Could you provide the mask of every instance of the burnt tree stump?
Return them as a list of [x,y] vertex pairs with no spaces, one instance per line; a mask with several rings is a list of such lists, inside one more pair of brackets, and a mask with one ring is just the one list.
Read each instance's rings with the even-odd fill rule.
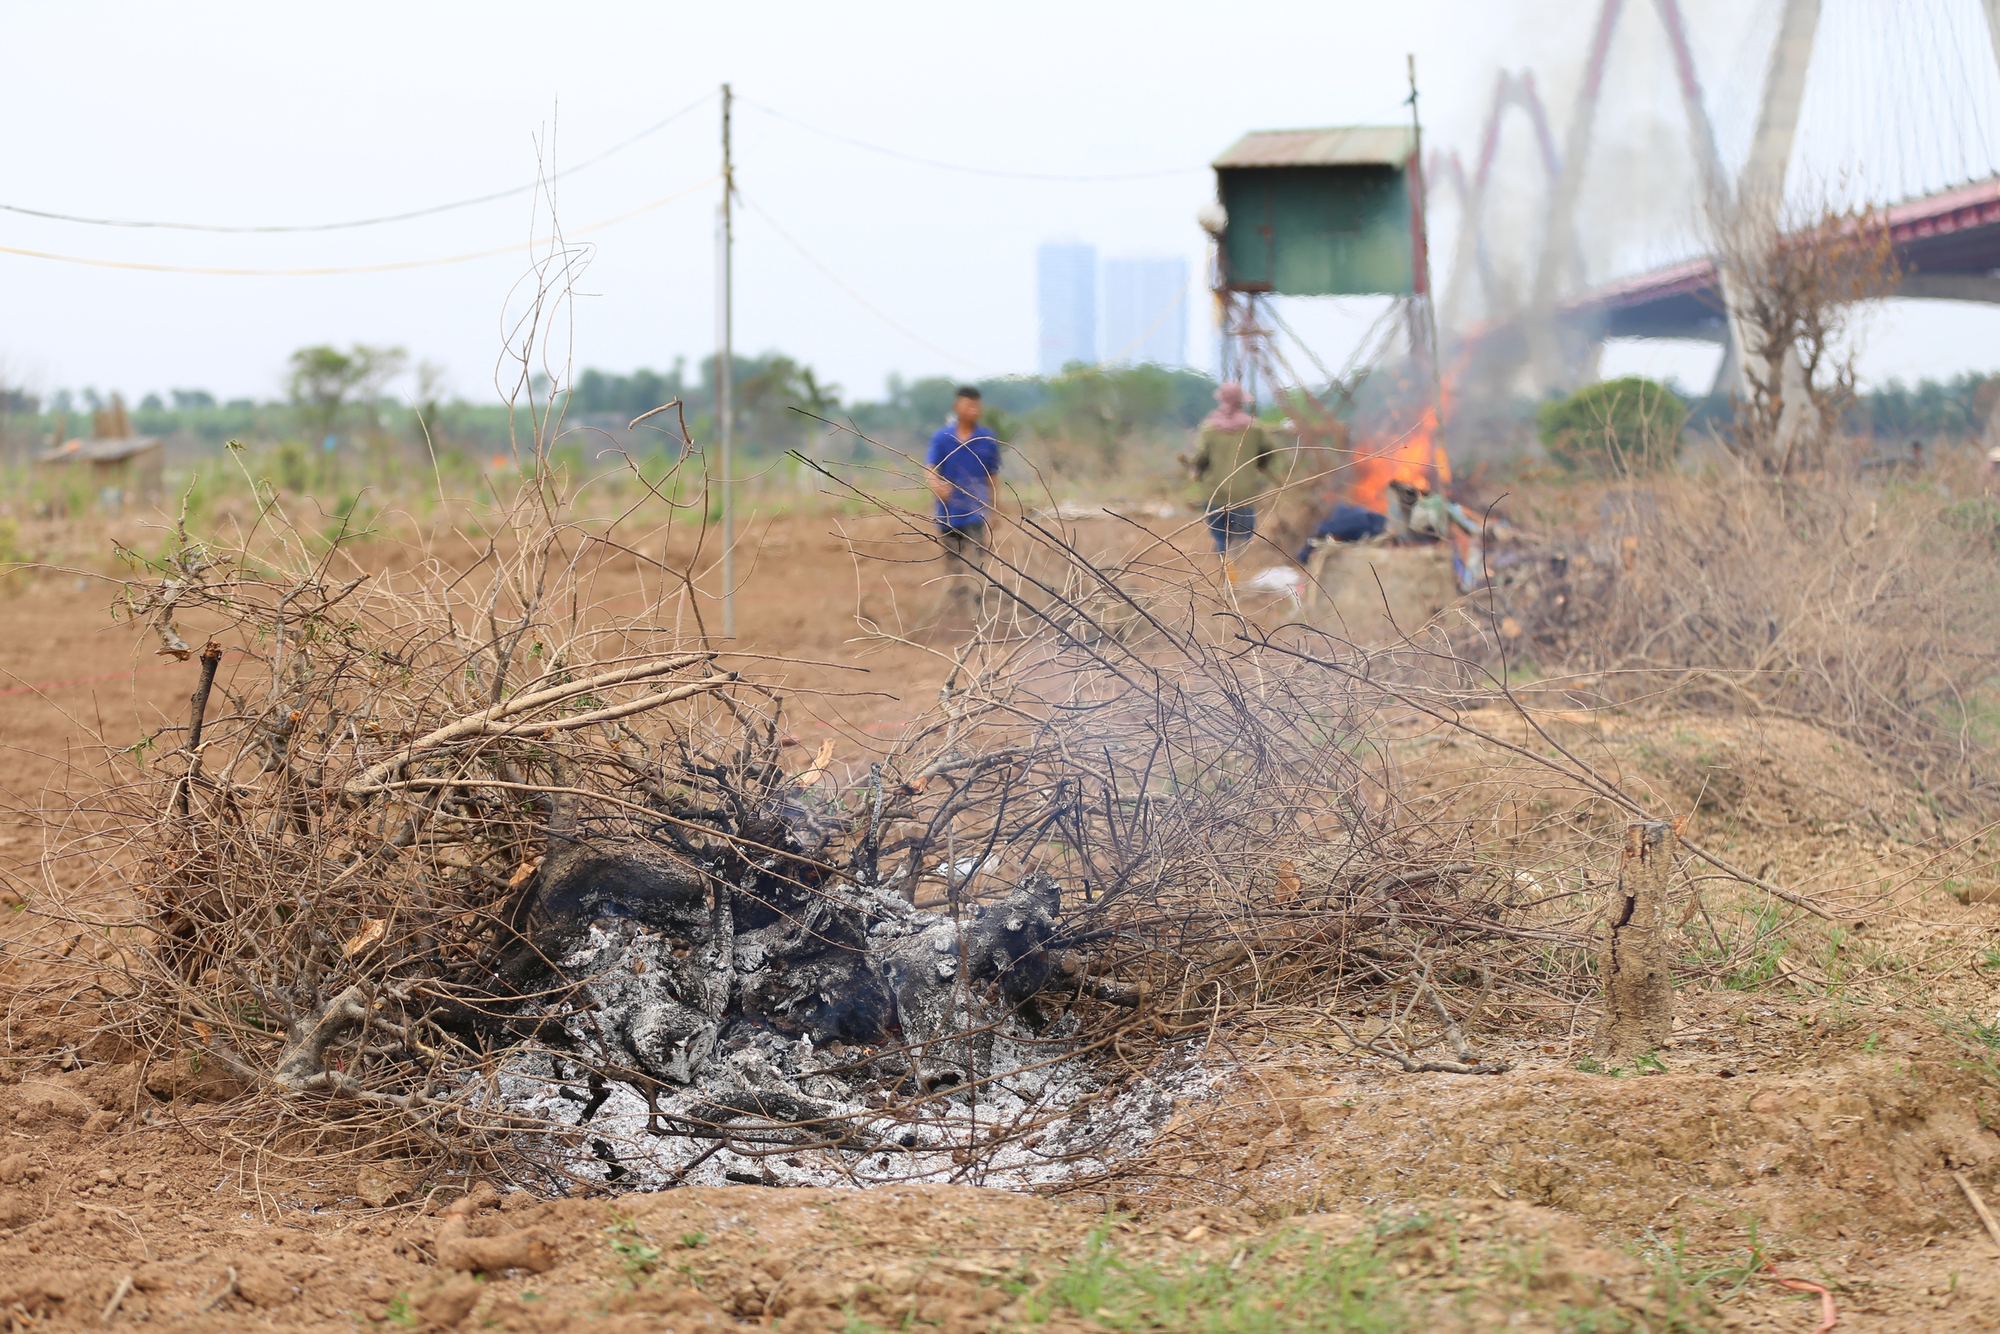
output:
[[1605,1010],[1596,1036],[1595,1053],[1600,1057],[1636,1055],[1662,1048],[1671,1037],[1675,997],[1667,954],[1669,879],[1677,842],[1673,826],[1662,821],[1630,824],[1620,875],[1609,904],[1607,936],[1599,957]]

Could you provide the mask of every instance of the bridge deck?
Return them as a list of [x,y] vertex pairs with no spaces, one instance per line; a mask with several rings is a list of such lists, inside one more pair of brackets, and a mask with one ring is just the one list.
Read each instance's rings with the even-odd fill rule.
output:
[[[1893,245],[1905,276],[1906,294],[1989,301],[2000,299],[2000,226],[2000,176],[1891,206],[1885,213]],[[1566,324],[1599,325],[1602,336],[1722,340],[1724,325],[1715,261],[1705,256],[1607,283],[1563,303],[1558,315]]]

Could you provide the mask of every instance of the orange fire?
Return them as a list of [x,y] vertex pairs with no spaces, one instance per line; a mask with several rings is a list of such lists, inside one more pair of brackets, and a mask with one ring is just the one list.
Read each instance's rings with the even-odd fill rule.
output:
[[1380,442],[1360,445],[1348,470],[1347,500],[1377,513],[1386,512],[1389,483],[1401,480],[1423,492],[1442,493],[1450,486],[1451,474],[1449,460],[1438,438],[1436,408],[1427,408],[1419,422],[1410,430]]

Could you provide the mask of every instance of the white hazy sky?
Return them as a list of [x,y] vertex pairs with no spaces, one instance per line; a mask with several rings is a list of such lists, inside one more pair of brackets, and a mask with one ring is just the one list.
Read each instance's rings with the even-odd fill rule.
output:
[[[1430,141],[1472,157],[1496,71],[1533,68],[1562,138],[1597,6],[1589,0],[1292,0],[960,3],[478,3],[300,5],[0,0],[0,114],[9,128],[0,203],[98,217],[245,225],[323,223],[425,207],[532,181],[541,149],[556,166],[582,162],[731,80],[739,97],[738,349],[790,351],[861,398],[880,394],[886,376],[1026,371],[1035,351],[1033,248],[1055,235],[1091,240],[1105,254],[1178,253],[1203,263],[1194,211],[1213,191],[1204,164],[1245,129],[1401,119],[1405,52],[1417,55]],[[517,251],[465,263],[343,276],[237,277],[132,271],[0,253],[0,375],[42,391],[87,385],[137,396],[178,386],[260,397],[276,393],[287,354],[306,342],[392,342],[445,366],[457,394],[489,396],[505,303],[526,258]],[[2000,90],[1976,0],[1826,0],[1795,177],[1893,197],[1995,170]],[[685,190],[686,196],[587,235],[597,248],[575,316],[575,365],[621,370],[703,356],[714,346],[714,227],[717,111],[713,102],[560,185],[560,218],[572,233]],[[1611,65],[1580,222],[1593,277],[1629,272],[1689,251],[1691,159],[1654,6],[1629,0]],[[340,267],[423,260],[514,245],[530,236],[529,197],[519,196],[414,221],[347,231],[238,236],[78,225],[0,212],[0,246],[102,260],[222,268]],[[1777,0],[1682,0],[1726,160],[1743,155],[1777,13]],[[1905,303],[1878,319],[1865,366],[1877,378],[2000,366],[2000,310]],[[1491,239],[1505,271],[1527,250],[1538,173],[1523,120],[1508,122]],[[1372,312],[1368,303],[1292,303],[1325,360],[1336,363]],[[1606,361],[1699,379],[1713,355],[1697,349],[1633,345]],[[872,152],[829,135],[992,171],[1091,176],[1168,172],[1145,180],[1050,181],[949,171]],[[1441,282],[1456,221],[1443,201],[1435,240]],[[1210,338],[1194,300],[1189,349],[1200,358]]]

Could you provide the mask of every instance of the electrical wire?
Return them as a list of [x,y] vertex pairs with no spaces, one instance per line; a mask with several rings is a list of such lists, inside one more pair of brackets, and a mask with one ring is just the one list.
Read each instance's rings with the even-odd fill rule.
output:
[[961,357],[919,335],[897,321],[870,301],[810,253],[776,222],[774,218],[753,200],[743,195],[739,187],[736,196],[782,239],[833,284],[886,325],[918,345],[962,366],[987,374],[998,374],[993,368]]
[[[323,232],[366,227],[410,220],[521,195],[542,187],[542,180],[468,199],[390,215],[335,223],[257,226],[235,226],[156,221],[106,219],[53,212],[0,202],[0,211],[51,220],[107,227],[161,229],[230,234],[257,234]],[[712,91],[664,119],[591,158],[561,170],[548,179],[550,184],[596,165],[688,115],[715,97]]]
[[[178,265],[102,259],[0,244],[0,254],[94,267],[150,272],[241,277],[337,276],[447,266],[529,249],[542,241],[527,242],[437,258],[364,265],[281,268],[248,268]],[[171,230],[226,234],[267,234],[329,232],[412,220],[521,195],[544,185],[538,182],[422,209],[350,221],[314,224],[239,226],[152,220],[96,218],[0,202],[0,211],[49,220],[104,227]],[[1017,172],[938,161],[839,135],[741,97],[736,100],[776,119],[815,134],[871,152],[928,167],[998,178],[1083,183],[1153,179],[1207,170],[1198,166],[1119,174],[1072,174]],[[953,354],[899,324],[807,251],[764,210],[752,203],[766,223],[816,269],[885,324],[923,347],[967,367],[989,373],[992,369]],[[716,95],[708,92],[673,114],[584,161],[555,173],[548,181],[560,180],[596,165],[692,113]],[[572,233],[583,234],[616,224],[685,196],[717,180],[712,176],[690,188]]]
[[[98,259],[0,245],[0,253],[93,267],[208,276],[257,277],[334,276],[398,271],[452,265],[527,250],[550,242],[554,237],[542,237],[501,247],[430,259],[347,266],[277,269],[262,269],[186,266]],[[565,236],[579,236],[602,230],[696,193],[721,179],[718,172],[682,190],[602,221],[565,232]]]
[[739,95],[735,100],[776,119],[825,138],[888,157],[932,168],[994,178],[1075,183],[1115,182],[1154,179],[1209,170],[1206,166],[1190,166],[1129,173],[1093,174],[1073,174],[1022,172],[952,163],[923,157],[859,140],[805,122]]

